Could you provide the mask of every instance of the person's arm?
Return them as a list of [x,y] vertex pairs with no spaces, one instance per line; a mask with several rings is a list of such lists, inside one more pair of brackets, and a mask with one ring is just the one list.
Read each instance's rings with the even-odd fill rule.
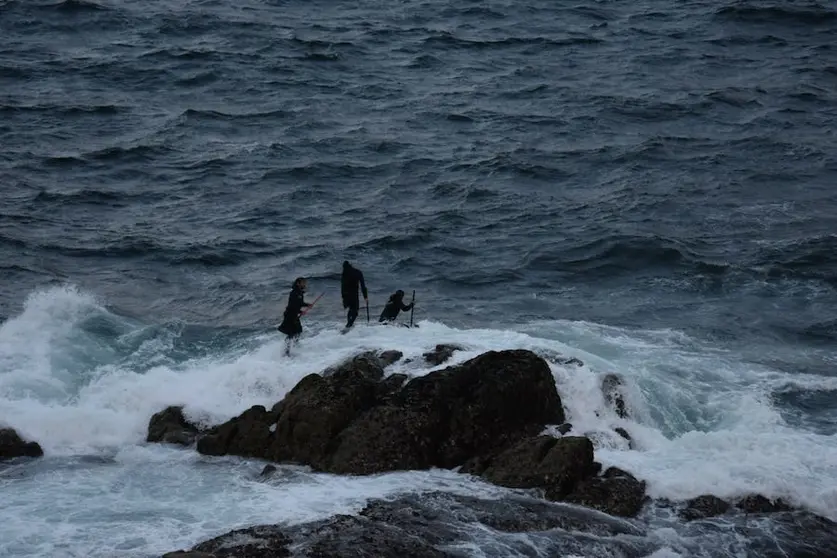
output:
[[412,308],[413,304],[412,303],[408,304],[405,305],[402,300],[401,305],[401,310],[404,311],[408,311]]

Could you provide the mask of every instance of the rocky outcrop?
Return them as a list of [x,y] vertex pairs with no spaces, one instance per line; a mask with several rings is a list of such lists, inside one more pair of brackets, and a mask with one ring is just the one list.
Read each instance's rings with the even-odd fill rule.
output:
[[146,441],[150,442],[169,443],[179,445],[188,446],[192,444],[195,440],[200,431],[198,427],[187,420],[183,414],[183,407],[179,406],[171,406],[152,416],[149,422],[148,431]]
[[774,513],[794,510],[793,507],[781,499],[772,500],[757,494],[749,495],[735,502],[735,507],[747,513]]
[[455,351],[461,351],[465,349],[459,345],[441,344],[437,344],[433,350],[427,352],[422,355],[425,361],[432,366],[437,366],[444,363],[452,357]]
[[730,508],[730,504],[722,499],[712,495],[703,495],[687,501],[684,509],[680,510],[679,515],[683,520],[688,521],[713,517],[726,513]]
[[678,515],[685,521],[690,521],[714,517],[737,511],[749,514],[771,514],[794,511],[796,510],[782,499],[772,500],[757,494],[752,494],[731,502],[712,495],[703,495],[687,501],[684,508],[679,511]]
[[583,479],[595,473],[592,442],[586,437],[572,437],[556,438],[549,436],[539,436],[524,440],[492,459],[490,466],[481,474],[485,479],[495,484],[512,488],[551,488],[558,494],[567,494]]
[[[526,437],[534,436],[547,425],[564,422],[564,413],[549,366],[541,359],[529,351],[503,351],[486,353],[459,365],[440,370],[406,382],[407,376],[394,375],[382,380],[383,370],[376,354],[366,353],[349,360],[321,375],[312,374],[303,378],[271,411],[257,405],[233,419],[208,431],[197,440],[197,451],[210,455],[233,455],[309,465],[318,470],[336,473],[365,474],[404,469],[454,468],[477,456],[494,455]],[[167,432],[179,432],[186,427],[176,408],[164,411],[151,420],[155,439],[164,439]]]
[[14,429],[8,428],[0,428],[0,460],[10,459],[20,457],[39,457],[43,456],[43,451],[41,447],[38,443],[22,439]]
[[538,433],[545,425],[564,422],[563,409],[549,368],[544,361],[528,351],[488,352],[464,363],[411,380],[398,393],[392,403],[375,407],[348,426],[335,440],[335,449],[326,467],[332,472],[366,474],[398,469],[454,468],[479,455],[493,455],[525,437]]
[[[291,556],[318,558],[378,557],[387,558],[449,557],[462,556],[461,548],[484,548],[486,529],[496,530],[495,538],[506,555],[532,555],[531,543],[519,534],[535,532],[555,550],[550,555],[568,555],[578,551],[578,541],[573,538],[573,533],[586,533],[603,538],[599,547],[609,555],[625,555],[627,549],[640,550],[645,556],[656,550],[652,545],[628,540],[644,534],[642,530],[628,523],[567,506],[547,502],[524,496],[517,496],[488,500],[437,492],[423,495],[406,495],[393,501],[372,500],[356,517],[340,515],[326,520],[288,527],[264,525],[234,531],[199,544],[189,551],[167,554],[164,558],[267,558]],[[616,535],[629,535],[624,542]]]
[[557,439],[549,436],[540,436],[535,438],[526,439],[492,459],[482,476],[492,483],[513,488],[544,488],[546,498],[556,501],[564,501],[586,506],[617,516],[632,517],[637,515],[645,501],[645,484],[628,473],[612,467],[601,476],[597,476],[601,466],[594,459],[592,443],[585,437],[565,437]]
[[600,476],[593,476],[585,479],[575,486],[569,494],[554,493],[554,488],[547,489],[546,498],[573,503],[599,510],[612,515],[627,517],[634,517],[640,512],[643,505],[649,499],[646,495],[646,482],[637,480],[633,475],[615,467],[610,467]]

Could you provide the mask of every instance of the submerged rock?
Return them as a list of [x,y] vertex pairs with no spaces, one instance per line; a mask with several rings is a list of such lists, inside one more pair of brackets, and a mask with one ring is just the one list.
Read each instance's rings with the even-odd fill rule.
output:
[[39,457],[43,456],[43,451],[41,447],[38,443],[31,441],[26,441],[20,437],[18,433],[13,429],[9,428],[0,428],[0,460],[10,459],[18,457]]
[[434,350],[424,353],[423,356],[427,363],[433,366],[437,366],[444,363],[452,357],[454,352],[464,350],[464,348],[458,345],[439,344],[435,346]]
[[735,503],[735,507],[747,513],[773,513],[786,511],[790,511],[794,508],[781,499],[771,500],[761,495],[755,494],[744,497]]
[[680,511],[678,515],[685,521],[689,521],[713,517],[726,513],[730,509],[730,504],[722,499],[712,495],[701,495],[686,502],[686,507]]
[[389,366],[400,360],[403,356],[403,353],[401,351],[393,350],[385,351],[378,354],[378,357],[383,365],[385,367]]
[[624,382],[623,378],[615,374],[606,374],[603,379],[601,388],[606,400],[620,418],[628,418],[628,412],[626,407],[624,393]]

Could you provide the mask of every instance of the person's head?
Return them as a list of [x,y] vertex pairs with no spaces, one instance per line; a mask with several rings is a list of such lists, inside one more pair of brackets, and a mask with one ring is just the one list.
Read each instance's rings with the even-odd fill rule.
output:
[[307,288],[307,280],[303,277],[298,277],[294,282],[293,286],[298,289],[304,292]]
[[348,261],[344,261],[343,264],[343,268],[344,270],[349,269],[352,267]]
[[399,289],[395,292],[396,297],[400,299],[404,297],[404,291]]

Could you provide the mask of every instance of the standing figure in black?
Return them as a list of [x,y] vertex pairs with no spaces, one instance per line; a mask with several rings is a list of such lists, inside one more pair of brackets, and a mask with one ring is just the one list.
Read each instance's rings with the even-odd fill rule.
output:
[[412,303],[405,305],[403,301],[405,292],[399,289],[395,293],[391,295],[380,316],[379,322],[391,323],[397,318],[400,311],[408,311],[412,309]]
[[343,307],[348,309],[346,329],[351,328],[358,315],[360,306],[358,292],[359,287],[362,292],[364,300],[368,302],[368,295],[367,290],[362,272],[352,266],[348,261],[344,261],[341,279],[341,290]]
[[278,330],[286,335],[286,342],[285,355],[289,356],[292,342],[297,341],[303,330],[300,318],[303,309],[312,306],[304,301],[304,294],[307,288],[307,279],[300,277],[294,281],[289,297],[287,306],[284,312],[284,318],[282,323],[278,326]]

